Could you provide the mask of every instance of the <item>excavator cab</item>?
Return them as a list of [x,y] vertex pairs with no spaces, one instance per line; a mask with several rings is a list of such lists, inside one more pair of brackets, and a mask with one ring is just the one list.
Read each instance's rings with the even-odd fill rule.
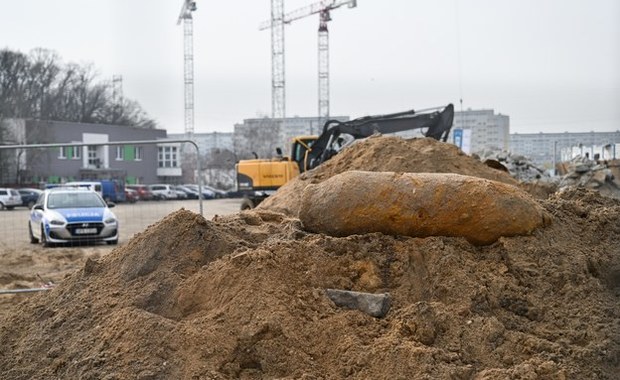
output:
[[307,169],[308,165],[308,155],[314,142],[318,139],[318,136],[298,136],[293,139],[291,150],[291,159],[297,163],[301,172],[303,172]]

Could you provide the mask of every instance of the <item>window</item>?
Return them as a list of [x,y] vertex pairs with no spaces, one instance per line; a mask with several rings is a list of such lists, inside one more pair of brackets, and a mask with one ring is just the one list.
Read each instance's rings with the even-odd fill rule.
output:
[[74,146],[72,152],[72,159],[81,159],[81,155],[82,147],[80,146]]
[[123,146],[116,146],[116,160],[118,161],[122,161],[124,158],[124,150]]
[[67,147],[63,147],[65,146],[61,147],[60,146],[59,154],[58,158],[61,159],[66,159],[67,157],[66,150],[67,152]]
[[88,165],[90,166],[99,167],[100,163],[100,161],[98,157],[97,156],[97,147],[95,146],[88,146]]
[[143,154],[142,147],[137,146],[135,147],[134,148],[134,159],[137,161],[141,161],[143,157]]
[[158,167],[163,168],[177,168],[177,146],[164,146],[162,147],[158,147]]

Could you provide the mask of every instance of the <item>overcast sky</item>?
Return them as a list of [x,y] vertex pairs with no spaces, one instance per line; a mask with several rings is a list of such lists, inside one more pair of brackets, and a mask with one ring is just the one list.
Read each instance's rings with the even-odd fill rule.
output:
[[[343,7],[333,11],[330,24],[330,115],[362,116],[453,104],[458,108],[462,96],[464,109],[490,109],[510,116],[512,132],[614,131],[620,129],[620,0],[358,0],[357,9]],[[183,28],[176,23],[183,0],[0,0],[0,47],[28,53],[33,48],[41,47],[57,52],[65,62],[93,63],[103,81],[122,74],[124,95],[139,102],[148,114],[171,134],[184,131],[183,74]],[[232,131],[234,124],[249,118],[271,114],[271,53],[270,32],[258,30],[258,25],[270,16],[270,0],[196,0],[198,9],[194,14],[195,132]],[[317,30],[318,14],[294,22],[285,28],[287,116],[315,116],[318,108]],[[314,0],[285,0],[285,12],[310,4]]]

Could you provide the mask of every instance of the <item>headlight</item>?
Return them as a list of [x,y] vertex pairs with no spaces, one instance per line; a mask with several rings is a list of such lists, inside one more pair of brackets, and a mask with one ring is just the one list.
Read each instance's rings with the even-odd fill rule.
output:
[[64,225],[65,223],[64,221],[60,220],[51,220],[50,223],[52,225]]
[[116,219],[112,217],[109,218],[104,221],[105,224],[111,224],[116,223]]

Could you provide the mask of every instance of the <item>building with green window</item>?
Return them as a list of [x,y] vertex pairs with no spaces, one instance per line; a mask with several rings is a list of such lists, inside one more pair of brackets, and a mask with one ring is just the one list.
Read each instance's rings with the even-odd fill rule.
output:
[[50,121],[13,119],[11,132],[14,136],[15,144],[38,144],[67,143],[66,147],[58,148],[26,149],[16,152],[16,171],[19,183],[59,183],[78,180],[95,179],[117,179],[129,184],[139,183],[146,184],[163,182],[170,183],[180,182],[182,175],[181,164],[178,158],[180,148],[178,144],[147,144],[75,146],[70,144],[78,144],[156,140],[167,138],[166,130],[137,128],[122,126]]

